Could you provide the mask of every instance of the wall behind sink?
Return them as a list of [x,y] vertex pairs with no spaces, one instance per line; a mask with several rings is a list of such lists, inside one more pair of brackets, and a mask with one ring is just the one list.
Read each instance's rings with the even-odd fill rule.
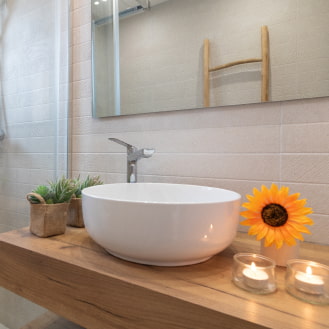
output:
[[107,137],[116,137],[140,147],[153,147],[157,150],[153,157],[139,161],[139,181],[199,184],[231,189],[243,194],[252,193],[253,186],[258,188],[263,184],[269,186],[273,182],[289,186],[292,192],[300,192],[302,197],[308,199],[308,205],[314,208],[313,218],[316,224],[311,228],[313,235],[304,237],[309,241],[329,244],[329,98],[325,98],[219,108],[171,112],[132,116],[99,119],[91,118],[91,46],[90,23],[90,0],[73,0],[73,26],[72,49],[73,71],[72,96],[72,175],[98,174],[106,183],[125,182],[126,160],[125,151],[122,147],[108,141]]

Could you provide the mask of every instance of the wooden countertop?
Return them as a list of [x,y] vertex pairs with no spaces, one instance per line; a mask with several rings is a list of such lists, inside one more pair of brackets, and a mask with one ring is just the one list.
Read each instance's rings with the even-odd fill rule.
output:
[[[329,328],[329,306],[316,306],[297,300],[286,292],[284,286],[285,268],[276,268],[278,289],[275,293],[264,295],[255,295],[238,288],[231,282],[231,273],[234,254],[238,252],[258,252],[259,243],[244,234],[239,234],[231,246],[208,261],[200,264],[182,267],[160,267],[135,264],[121,260],[108,254],[90,238],[85,229],[68,228],[64,235],[43,239],[30,234],[28,228],[13,231],[0,234],[0,285],[88,329],[131,329],[160,329],[261,328],[299,328],[306,329]],[[329,247],[302,243],[301,258],[317,261],[329,265]]]

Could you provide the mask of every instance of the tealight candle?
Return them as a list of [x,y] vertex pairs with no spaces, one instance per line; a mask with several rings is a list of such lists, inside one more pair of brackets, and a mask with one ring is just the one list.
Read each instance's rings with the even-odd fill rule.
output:
[[233,256],[234,259],[232,275],[232,282],[240,288],[256,294],[266,294],[274,292],[276,290],[275,271],[275,262],[268,258],[261,255],[250,253],[238,253]]
[[302,272],[300,271],[296,272],[295,277],[295,287],[301,291],[311,294],[322,294],[324,290],[324,281],[322,277],[317,275],[312,274],[312,269],[309,265],[308,267],[307,265],[306,272]]
[[324,305],[329,304],[329,266],[312,261],[298,259],[288,260],[285,281],[287,291],[293,296],[308,303]]
[[249,268],[245,268],[242,272],[245,280],[245,282],[249,287],[257,289],[262,289],[268,285],[268,281],[269,277],[267,273],[261,269],[257,268],[254,262],[252,262],[250,267]]

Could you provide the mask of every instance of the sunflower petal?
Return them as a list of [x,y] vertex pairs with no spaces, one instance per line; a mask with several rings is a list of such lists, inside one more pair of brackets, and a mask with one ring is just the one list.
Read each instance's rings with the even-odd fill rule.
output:
[[248,209],[250,204],[250,203],[245,202],[245,203],[242,204],[242,207]]
[[314,224],[313,220],[305,216],[297,216],[293,217],[290,217],[289,220],[291,222],[295,222],[306,225],[312,225]]
[[265,224],[255,224],[257,225],[252,225],[249,230],[248,234],[251,235],[257,235],[259,231],[262,227]]
[[304,207],[307,202],[307,200],[305,199],[299,199],[301,200],[296,200],[294,203],[294,205],[298,206],[299,208]]
[[241,221],[240,224],[244,226],[249,226],[254,225],[259,223],[259,219],[252,218],[248,218],[248,219]]
[[311,233],[304,225],[294,222],[288,222],[290,223],[288,224],[296,230],[303,233],[311,234]]
[[275,241],[274,241],[276,245],[277,249],[281,248],[283,244],[284,240],[282,233],[281,235],[281,230],[277,228],[274,232],[275,232]]
[[240,215],[246,218],[255,217],[255,212],[248,210],[240,212]]
[[277,195],[277,203],[285,207],[286,209],[286,202],[289,191],[289,188],[284,186],[282,186]]
[[251,203],[243,203],[242,206],[243,207],[247,209],[248,210],[258,212],[262,209],[262,205],[257,202],[252,202],[254,203],[249,202]]
[[272,183],[271,187],[269,191],[270,192],[269,195],[269,201],[273,203],[278,203],[278,194],[279,190],[277,185],[273,183]]
[[268,229],[267,225],[264,224],[262,229],[259,231],[257,236],[256,239],[258,241],[262,239],[267,235],[268,231]]
[[282,185],[281,190],[282,195],[285,195],[283,196],[288,197],[289,193],[289,187],[283,186]]
[[292,194],[288,196],[287,197],[287,201],[286,199],[287,204],[295,201],[299,198],[300,194],[301,193],[294,193],[296,194]]
[[270,189],[271,193],[274,194],[278,192],[279,190],[278,186],[276,184],[272,183]]
[[264,246],[267,247],[269,247],[273,245],[273,240],[272,242],[268,242],[266,238],[265,239]]
[[254,202],[254,203],[246,205],[245,204],[245,208],[246,208],[251,211],[258,213],[260,213],[263,207],[263,205],[257,202]]
[[264,185],[262,185],[261,188],[261,192],[262,198],[265,204],[268,204],[270,202],[269,199],[269,189]]
[[263,222],[257,217],[250,217],[240,222],[241,225],[245,226],[257,224],[262,224]]
[[269,228],[267,234],[265,238],[265,245],[266,247],[272,245],[273,241],[274,241],[275,235],[274,230],[271,228]]
[[296,241],[293,236],[290,235],[285,228],[280,228],[280,230],[285,242],[286,243],[290,246],[296,245]]
[[253,192],[256,198],[258,198],[260,196],[261,192],[262,191],[260,191],[256,188],[254,186],[253,191]]
[[304,241],[304,237],[295,229],[289,225],[289,224],[288,222],[285,226],[285,228],[288,232],[291,235],[295,238],[300,240],[303,241]]
[[298,216],[307,215],[313,213],[312,208],[304,207],[302,208],[290,211],[289,210],[289,214],[294,215],[300,215]]
[[249,226],[250,224],[249,219],[247,219],[242,221],[241,220],[240,225],[245,226]]
[[251,195],[246,195],[247,200],[251,202],[253,202],[255,199],[255,197]]

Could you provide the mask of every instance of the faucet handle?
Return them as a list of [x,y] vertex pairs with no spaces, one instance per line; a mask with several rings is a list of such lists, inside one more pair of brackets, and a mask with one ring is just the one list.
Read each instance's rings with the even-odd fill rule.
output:
[[115,138],[107,138],[110,140],[123,146],[129,148],[133,148],[135,147],[119,139]]
[[127,151],[127,154],[129,154],[137,150],[137,148],[136,147],[121,140],[116,138],[108,138],[108,139],[125,147],[126,147]]

